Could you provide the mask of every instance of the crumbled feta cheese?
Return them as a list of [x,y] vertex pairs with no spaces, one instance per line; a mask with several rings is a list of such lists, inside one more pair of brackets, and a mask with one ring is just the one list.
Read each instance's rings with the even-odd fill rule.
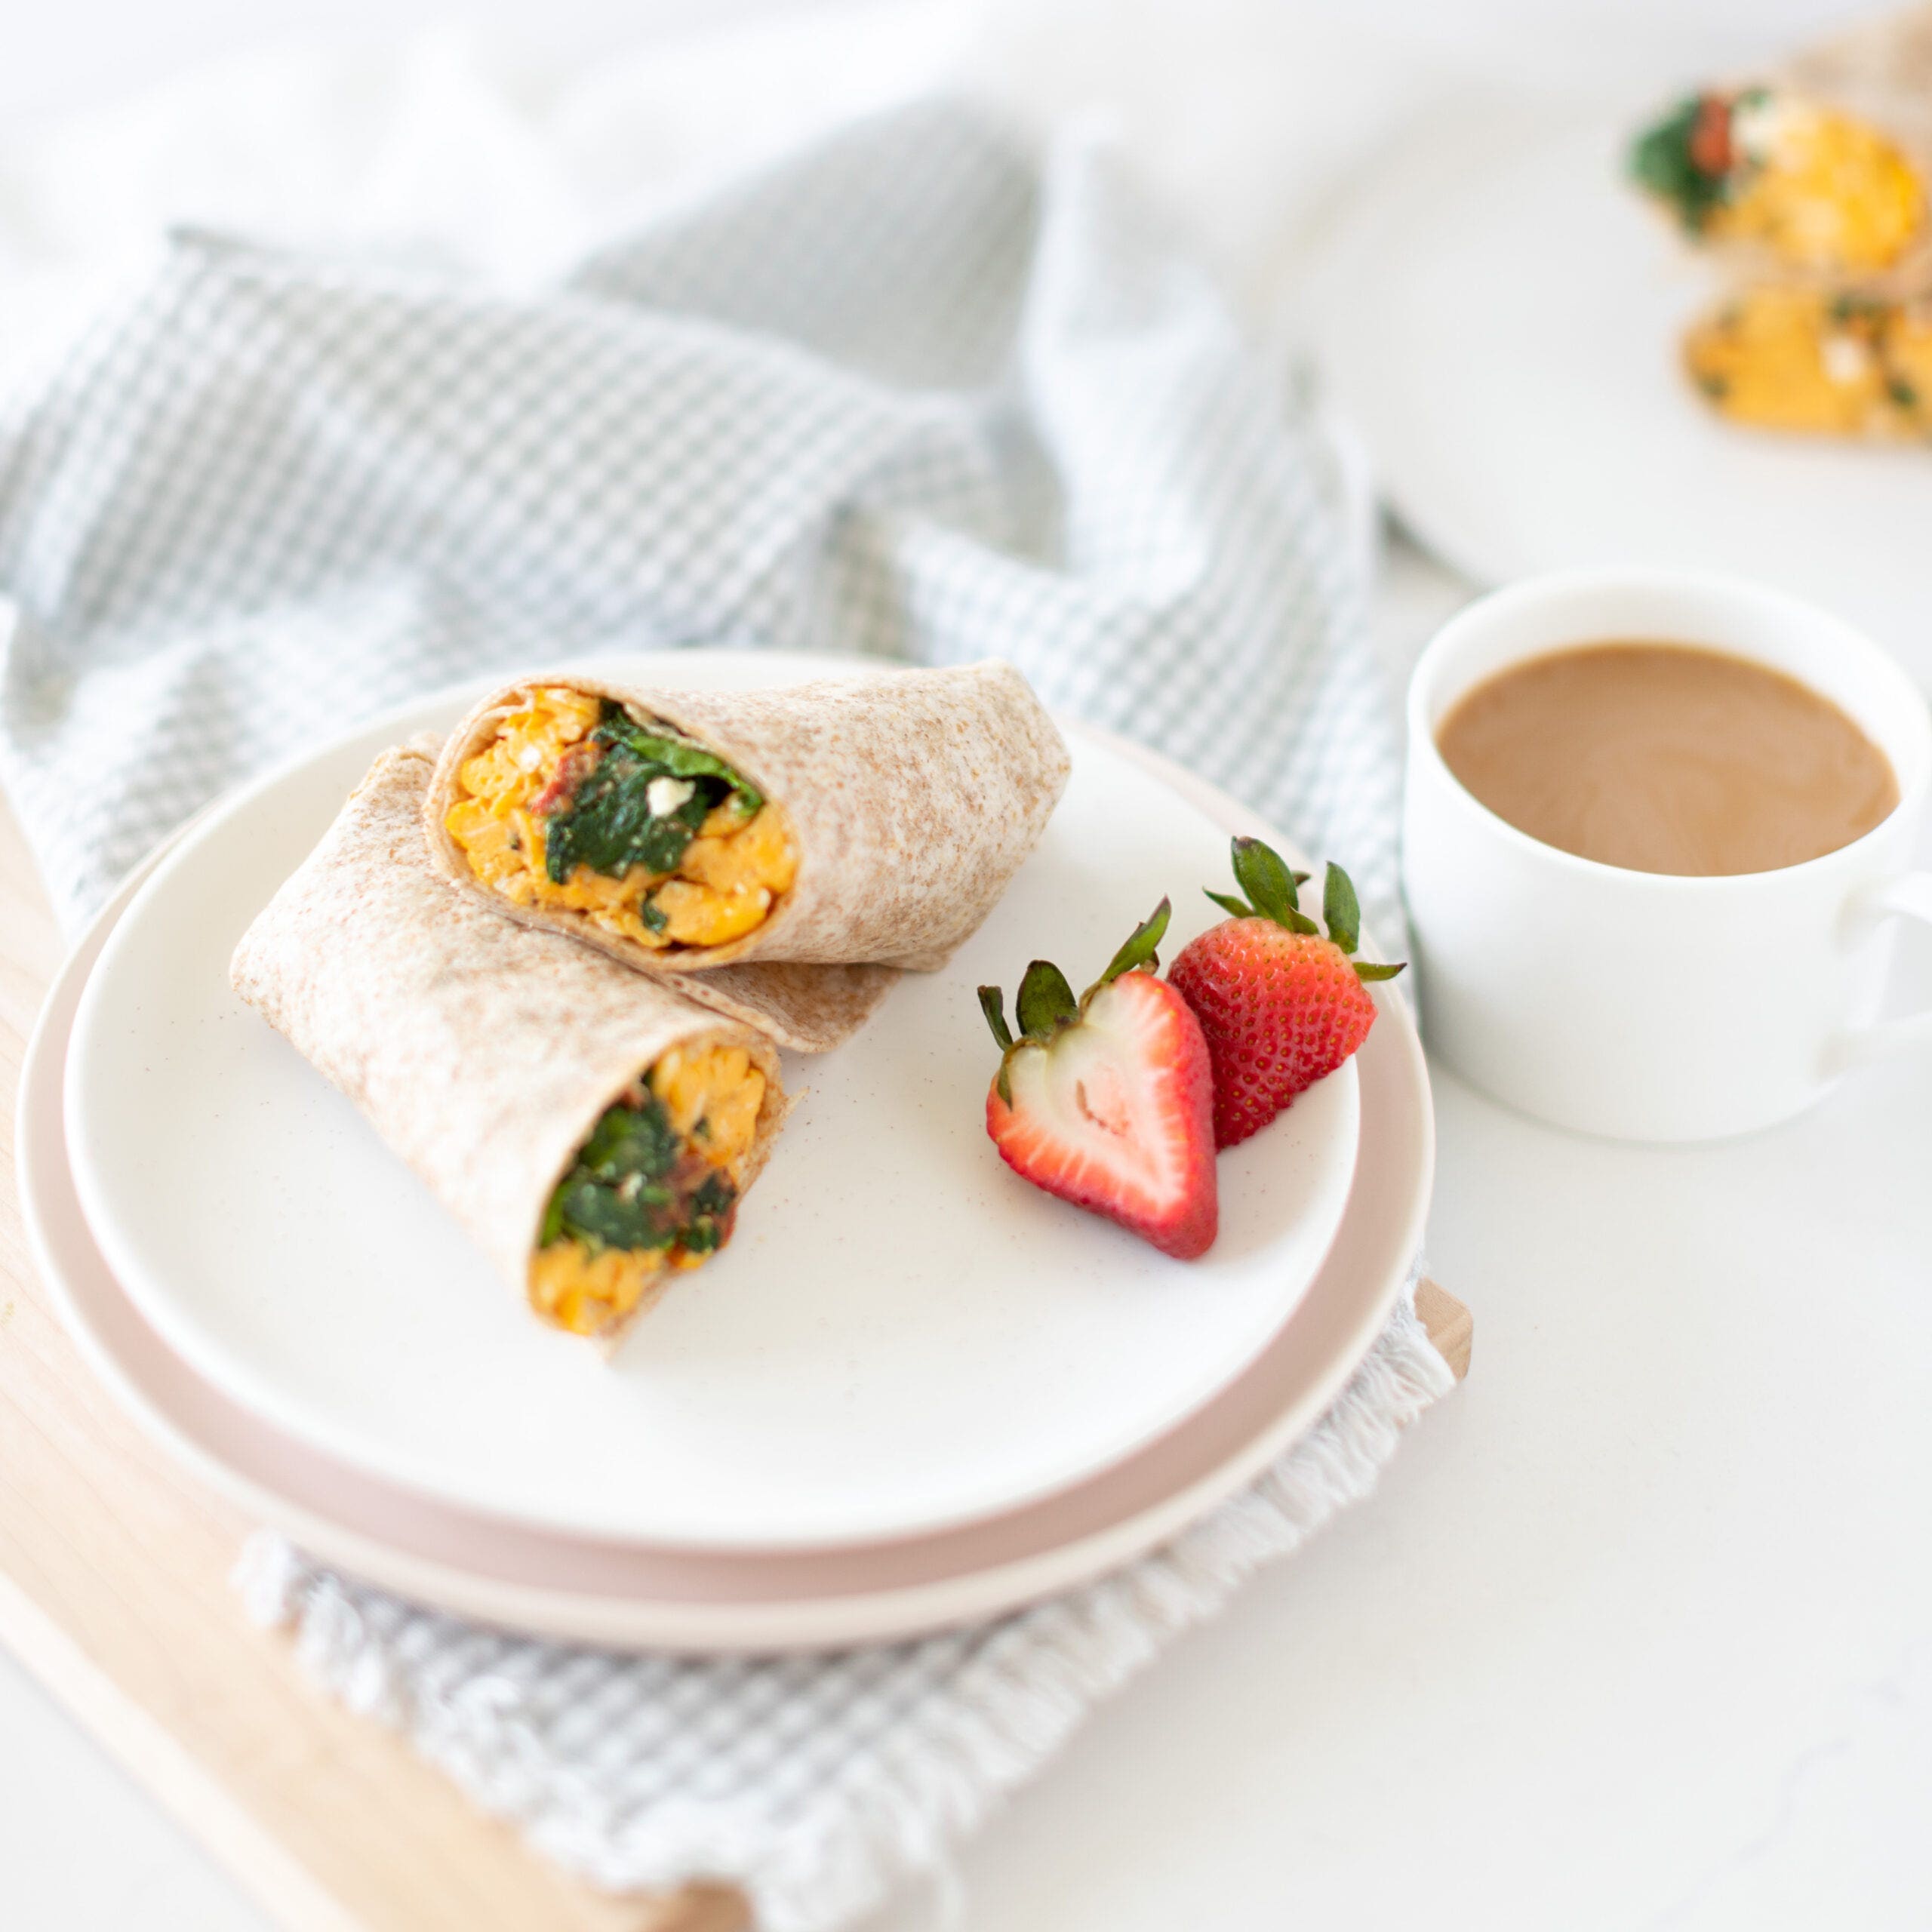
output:
[[1838,385],[1850,385],[1860,382],[1867,373],[1870,354],[1866,346],[1855,337],[1845,334],[1826,336],[1820,348],[1823,367],[1828,380]]
[[690,799],[696,789],[694,781],[660,776],[651,780],[645,790],[648,808],[653,817],[669,817]]
[[520,768],[527,773],[537,770],[543,761],[544,754],[541,747],[535,743],[526,743],[517,753],[517,762]]
[[1774,159],[1794,124],[1794,111],[1788,103],[1774,94],[1740,103],[1732,111],[1730,135],[1734,147],[1749,160],[1761,165]]

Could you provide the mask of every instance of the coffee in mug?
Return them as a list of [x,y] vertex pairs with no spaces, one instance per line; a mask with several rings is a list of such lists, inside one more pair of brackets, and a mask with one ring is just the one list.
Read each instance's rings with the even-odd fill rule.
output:
[[1437,730],[1437,743],[1449,770],[1475,798],[1513,826],[1546,844],[1601,864],[1653,873],[1707,877],[1765,872],[1806,862],[1848,845],[1884,820],[1900,802],[1899,783],[1885,755],[1839,706],[1798,679],[1730,654],[1684,644],[1647,641],[1592,643],[1539,654],[1489,676],[1461,697]]
[[1932,719],[1924,696],[1886,654],[1835,617],[1763,586],[1700,574],[1626,569],[1561,574],[1497,591],[1453,617],[1424,651],[1411,683],[1403,866],[1425,1039],[1434,1054],[1496,1096],[1549,1122],[1625,1139],[1684,1142],[1749,1132],[1800,1112],[1855,1063],[1932,1041],[1932,1012],[1881,1019],[1892,927],[1900,917],[1932,923],[1932,874],[1912,869],[1932,789]]

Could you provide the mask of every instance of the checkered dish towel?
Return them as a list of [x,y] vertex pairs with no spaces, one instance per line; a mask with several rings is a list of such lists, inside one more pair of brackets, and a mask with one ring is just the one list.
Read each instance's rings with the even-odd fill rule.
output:
[[[307,740],[444,681],[595,647],[752,641],[778,648],[852,648],[940,664],[1006,655],[1052,706],[1161,747],[1350,865],[1389,921],[1397,759],[1362,629],[1363,588],[1318,438],[1248,356],[1223,306],[1092,143],[1071,137],[1038,159],[966,106],[935,100],[870,120],[599,251],[557,287],[515,293],[376,262],[301,258],[198,232],[176,235],[155,276],[0,425],[0,586],[12,602],[0,679],[0,773],[70,928],[162,834],[213,794]],[[319,1569],[275,1542],[251,1550],[243,1583],[263,1617],[290,1620],[325,1682],[400,1725],[478,1798],[576,1872],[619,1889],[719,1875],[746,1887],[768,1932],[838,1927],[923,1871],[1168,1639],[1371,1484],[1403,1424],[1447,1387],[1448,1374],[1406,1305],[1329,1417],[1260,1483],[1168,1549],[1101,1584],[977,1629],[826,1659],[706,1662],[604,1654],[468,1629]]]

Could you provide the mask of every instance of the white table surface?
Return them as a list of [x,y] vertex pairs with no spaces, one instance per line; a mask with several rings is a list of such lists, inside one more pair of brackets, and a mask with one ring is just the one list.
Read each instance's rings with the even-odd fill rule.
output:
[[[1923,1062],[1863,1072],[1807,1119],[1751,1141],[1688,1152],[1635,1149],[1566,1137],[1508,1113],[1436,1069],[1441,1155],[1430,1265],[1476,1311],[1476,1354],[1469,1382],[1417,1428],[1380,1491],[1115,1700],[961,1860],[966,1932],[1172,1932],[1174,1927],[1437,1928],[1903,1932],[1932,1922],[1932,1117]],[[0,1657],[0,1927],[13,1932],[242,1932],[268,1923],[4,1655]],[[10,20],[0,110],[65,102],[270,26],[417,17],[430,7],[75,0]],[[1457,12],[1457,30],[1519,68],[1595,57],[1672,8],[1485,0]],[[1377,641],[1395,674],[1466,587],[1398,548],[1377,601]],[[1703,10],[1683,44],[1724,48],[1766,11],[1732,3]],[[549,10],[577,46],[609,38],[624,10],[581,0]],[[1932,1002],[1932,942],[1904,953],[1900,1003]],[[1444,32],[1423,0],[1386,9],[1410,49]],[[928,1900],[889,1914],[869,1932],[910,1932],[935,1920]]]

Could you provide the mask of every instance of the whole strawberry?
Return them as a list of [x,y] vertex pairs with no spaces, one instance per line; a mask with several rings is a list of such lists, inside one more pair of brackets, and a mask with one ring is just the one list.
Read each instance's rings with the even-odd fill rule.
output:
[[1164,898],[1078,1003],[1063,973],[1050,962],[1035,960],[1026,971],[1015,1001],[1020,1037],[1008,1029],[999,988],[981,986],[979,1001],[1003,1056],[986,1099],[986,1129],[1006,1164],[1033,1185],[1080,1207],[1104,1214],[1176,1258],[1195,1259],[1211,1246],[1219,1228],[1208,1053],[1198,1023],[1176,989],[1153,976],[1171,908]]
[[1272,1121],[1302,1092],[1339,1066],[1363,1044],[1377,1014],[1363,982],[1392,979],[1403,967],[1354,960],[1361,925],[1357,897],[1345,872],[1331,863],[1324,878],[1324,914],[1328,934],[1299,909],[1298,890],[1309,875],[1292,872],[1273,851],[1259,840],[1236,837],[1232,842],[1233,872],[1247,900],[1211,891],[1208,896],[1234,916],[1192,940],[1176,958],[1168,976],[1201,1022],[1213,1066],[1216,1146],[1237,1145]]

